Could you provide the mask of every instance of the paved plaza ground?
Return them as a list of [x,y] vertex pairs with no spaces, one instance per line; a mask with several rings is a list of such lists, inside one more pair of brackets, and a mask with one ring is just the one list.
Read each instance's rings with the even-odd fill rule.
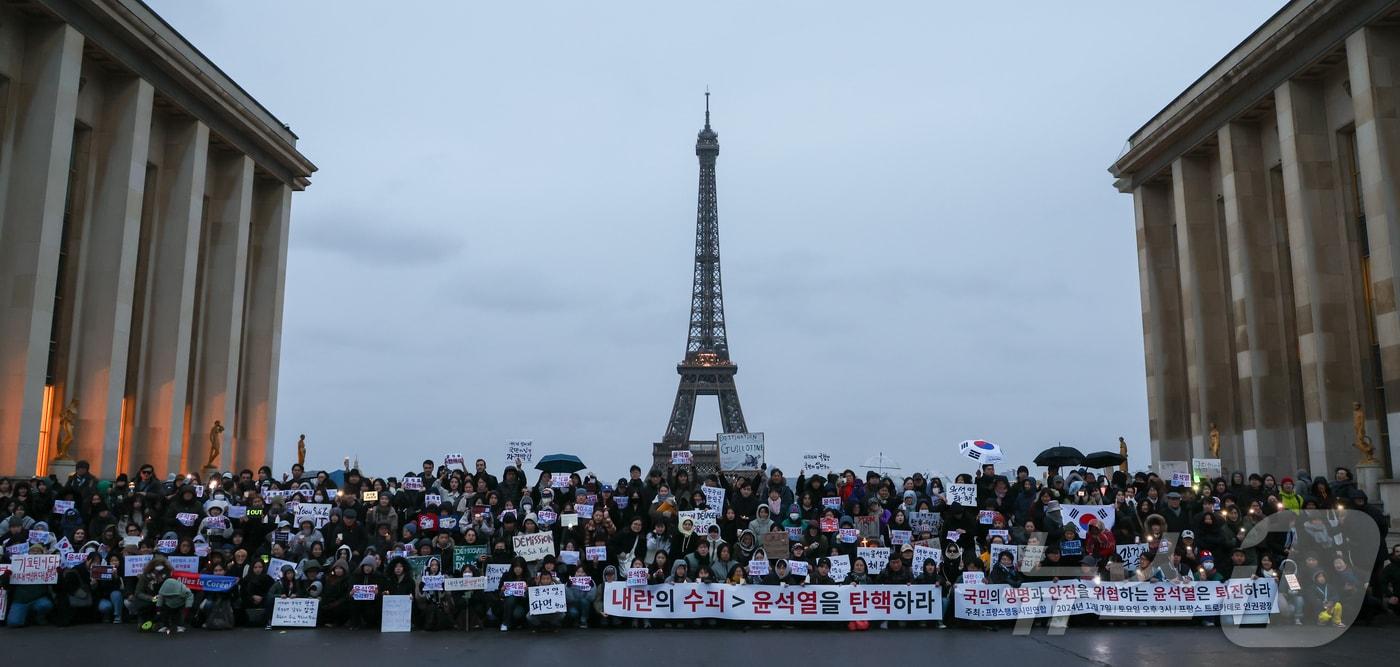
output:
[[734,629],[566,630],[551,634],[494,631],[382,634],[328,629],[271,631],[244,629],[225,632],[190,631],[174,637],[137,633],[132,626],[90,626],[61,629],[42,627],[0,631],[9,655],[18,656],[41,650],[48,665],[88,664],[104,656],[127,656],[140,661],[193,654],[217,664],[278,664],[291,656],[314,656],[319,664],[382,664],[411,656],[413,665],[460,665],[468,652],[474,664],[617,664],[673,664],[650,662],[688,656],[686,663],[701,657],[704,663],[753,652],[784,657],[784,664],[841,665],[878,655],[887,658],[966,660],[962,664],[995,665],[1145,665],[1228,664],[1229,660],[1248,657],[1250,663],[1269,666],[1390,664],[1400,651],[1400,627],[1353,627],[1336,641],[1317,649],[1242,648],[1230,642],[1219,628],[1179,627],[1105,627],[1071,628],[1061,636],[1048,636],[1042,627],[1029,636],[973,629],[872,631],[859,633],[830,629]]

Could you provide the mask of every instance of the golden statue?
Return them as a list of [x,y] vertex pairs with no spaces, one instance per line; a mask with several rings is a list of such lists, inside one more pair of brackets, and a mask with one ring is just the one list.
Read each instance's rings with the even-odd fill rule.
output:
[[1122,472],[1127,473],[1129,468],[1128,465],[1128,447],[1124,439],[1121,435],[1118,439],[1119,445],[1119,451],[1123,459],[1119,466],[1119,470]]
[[1353,402],[1353,415],[1355,438],[1354,446],[1361,454],[1359,465],[1374,465],[1378,463],[1375,457],[1375,449],[1371,440],[1366,434],[1365,412],[1361,403]]
[[64,461],[71,460],[69,452],[74,438],[74,432],[77,415],[77,411],[79,403],[77,399],[73,399],[61,412],[59,416],[59,433],[58,450],[54,460]]
[[1220,434],[1216,424],[1211,421],[1209,435],[1209,446],[1211,454],[1211,458],[1216,459],[1220,459]]
[[301,433],[297,445],[297,465],[304,467],[306,452],[305,435]]
[[221,436],[225,429],[219,420],[216,420],[209,432],[210,452],[209,458],[205,465],[205,468],[214,468],[221,451]]

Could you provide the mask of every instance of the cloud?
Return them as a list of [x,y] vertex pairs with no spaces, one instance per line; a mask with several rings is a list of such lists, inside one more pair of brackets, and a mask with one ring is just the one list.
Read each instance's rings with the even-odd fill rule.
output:
[[461,239],[443,230],[403,223],[388,216],[372,220],[364,212],[344,214],[306,216],[293,222],[292,248],[317,251],[341,256],[358,264],[384,268],[403,268],[429,266],[446,262],[459,256],[466,246]]

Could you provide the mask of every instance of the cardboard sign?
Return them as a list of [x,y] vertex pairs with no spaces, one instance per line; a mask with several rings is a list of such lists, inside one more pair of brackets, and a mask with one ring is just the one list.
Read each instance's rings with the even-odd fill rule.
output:
[[1126,567],[1135,568],[1139,566],[1141,558],[1149,553],[1150,545],[1146,543],[1137,543],[1135,544],[1122,544],[1116,545],[1115,550],[1120,560],[1124,563]]
[[1223,476],[1221,461],[1220,459],[1198,459],[1192,458],[1192,471],[1195,482],[1204,482],[1209,483],[1213,480]]
[[950,484],[948,494],[948,503],[951,505],[959,505],[965,507],[976,507],[977,488],[975,484]]
[[686,465],[692,465],[693,455],[691,451],[687,450],[673,450],[671,453],[671,465],[675,466]]
[[878,516],[868,515],[854,516],[855,526],[861,537],[869,539],[875,539],[880,537],[880,521]]
[[528,615],[541,615],[567,612],[565,597],[565,586],[558,584],[529,587],[529,606]]
[[990,554],[990,559],[992,564],[996,564],[1002,553],[1009,552],[1012,558],[1012,564],[1019,562],[1019,554],[1017,545],[993,544],[989,546]]
[[352,585],[351,599],[355,601],[370,601],[374,600],[378,592],[378,586],[373,584],[367,584],[365,585]]
[[789,535],[785,532],[778,532],[770,531],[762,535],[762,541],[763,549],[767,557],[771,559],[784,559],[789,557]]
[[1020,552],[1021,556],[1020,571],[1023,573],[1029,573],[1033,571],[1040,565],[1043,560],[1046,548],[1045,545],[1022,545]]
[[725,433],[717,435],[721,469],[726,472],[735,471],[759,471],[765,463],[764,450],[764,433]]
[[1157,465],[1157,470],[1159,477],[1172,486],[1191,486],[1190,464],[1186,461],[1162,461]]
[[706,500],[706,504],[709,509],[719,510],[723,509],[725,497],[725,489],[719,487],[706,485],[701,488]]
[[809,450],[803,453],[803,463],[802,470],[807,475],[817,475],[826,476],[830,471],[831,457],[824,451]]
[[872,574],[879,574],[884,570],[890,558],[891,550],[885,547],[857,547],[857,556],[865,560],[867,567],[867,571]]
[[317,529],[322,528],[329,522],[332,505],[328,503],[301,503],[296,507],[294,525],[299,525],[305,520],[310,520]]
[[382,599],[382,613],[381,632],[410,632],[412,628],[412,609],[413,595],[385,595]]
[[595,547],[585,547],[585,556],[587,560],[597,562],[599,561],[607,561],[607,547],[603,546],[599,546]]
[[[274,610],[270,624],[275,627],[316,627],[320,598],[277,598],[274,603]],[[411,596],[402,596],[409,598],[411,607]]]
[[464,456],[460,453],[451,453],[444,456],[444,466],[460,465],[458,466],[464,465]]
[[152,559],[154,555],[148,554],[143,555],[128,555],[123,558],[123,576],[139,576],[147,565]]
[[517,534],[512,537],[515,555],[529,562],[541,560],[546,556],[554,553],[553,533],[533,533],[531,534]]
[[648,582],[648,571],[644,568],[627,568],[627,578],[626,582],[627,586],[645,586]]
[[10,563],[10,585],[56,584],[58,580],[58,572],[62,558],[56,554],[27,554],[13,557]]
[[509,465],[514,465],[515,461],[519,460],[525,463],[533,463],[533,441],[526,440],[524,441],[513,441],[508,443],[506,447],[506,460]]

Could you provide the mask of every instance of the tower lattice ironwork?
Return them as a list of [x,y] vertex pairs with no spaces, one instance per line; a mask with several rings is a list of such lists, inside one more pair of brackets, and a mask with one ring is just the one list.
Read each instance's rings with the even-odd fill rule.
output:
[[706,95],[705,125],[698,135],[695,149],[700,166],[697,209],[696,237],[690,319],[685,356],[676,366],[681,379],[664,439],[654,447],[654,462],[659,465],[669,464],[669,451],[677,449],[691,449],[695,454],[695,466],[703,472],[717,471],[718,460],[713,441],[692,441],[691,436],[696,398],[700,396],[717,396],[722,427],[725,433],[743,433],[747,430],[734,379],[738,367],[731,359],[727,341],[722,288],[715,165],[719,151],[718,135],[710,126],[709,91]]

